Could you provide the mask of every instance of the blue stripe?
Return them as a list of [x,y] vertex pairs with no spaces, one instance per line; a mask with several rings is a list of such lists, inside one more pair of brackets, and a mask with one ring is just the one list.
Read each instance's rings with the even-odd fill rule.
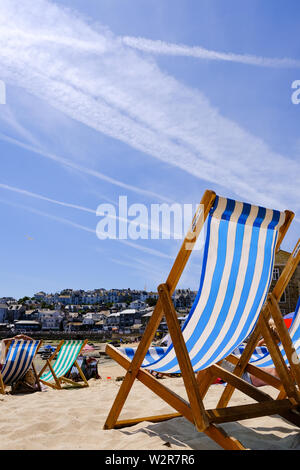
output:
[[[221,220],[219,226],[219,238],[217,258],[216,267],[213,276],[209,297],[206,305],[192,334],[188,340],[186,344],[188,351],[190,350],[198,339],[205,326],[209,320],[212,311],[214,307],[223,273],[226,257],[226,252],[223,248],[227,246],[227,240],[229,224],[226,222]],[[154,370],[163,371],[177,366],[178,362],[176,356],[165,366]],[[228,203],[224,212],[230,207],[230,203]]]
[[231,199],[227,199],[227,203],[226,208],[221,217],[222,220],[229,221],[233,212],[235,208],[235,201]]
[[[201,355],[204,355],[211,346],[212,343],[220,332],[229,312],[235,290],[243,248],[243,242],[245,227],[245,222],[249,215],[251,208],[250,204],[244,204],[242,213],[239,218],[237,226],[233,262],[232,261],[231,271],[228,282],[228,286],[222,307],[218,316],[217,321],[208,339],[195,358],[192,363],[195,364],[201,359]],[[209,359],[202,367],[205,368],[207,363],[213,361],[224,348],[232,336],[232,324],[231,329],[226,335],[221,343]],[[233,321],[238,319],[236,314],[235,314]]]
[[[19,340],[16,344],[16,346],[13,351],[13,355],[12,356],[10,360],[9,358],[9,364],[7,370],[6,369],[2,376],[4,383],[5,381],[5,380],[8,376],[14,365],[14,362],[19,348],[20,342]],[[8,350],[7,357],[10,355],[13,348],[13,344],[17,341],[13,340],[10,345],[9,352]]]
[[274,229],[277,225],[279,221],[280,217],[280,212],[276,210],[273,210],[273,217],[269,225],[268,224],[268,229],[270,229],[274,230]]

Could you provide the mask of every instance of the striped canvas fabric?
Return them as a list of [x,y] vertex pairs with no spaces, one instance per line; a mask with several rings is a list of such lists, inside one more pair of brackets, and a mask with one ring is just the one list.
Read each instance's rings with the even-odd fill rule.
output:
[[[60,350],[59,349],[58,355],[52,367],[57,378],[63,377],[70,369],[73,365],[78,356],[79,353],[83,345],[84,341],[70,340],[66,340],[63,344]],[[39,379],[46,382],[53,382],[54,378],[51,371],[44,373]]]
[[1,373],[4,384],[10,385],[23,377],[23,376],[27,371],[30,367],[34,358],[37,349],[40,341],[20,340],[12,340],[5,359],[5,362],[1,370]]
[[[289,329],[289,333],[291,337],[295,350],[298,356],[300,356],[300,296],[299,298],[292,323]],[[267,348],[256,348],[255,352],[252,356],[250,362],[254,365],[260,367],[274,367],[274,364],[270,355]],[[281,353],[287,365],[288,361],[285,352],[281,343],[278,344]],[[232,353],[236,354],[234,355],[240,356],[242,353],[244,348],[242,346]],[[261,351],[258,350],[261,349]]]
[[[252,331],[264,302],[270,285],[273,268],[275,247],[278,236],[278,231],[285,219],[285,214],[280,212],[224,198],[217,196],[213,207],[210,212],[207,222],[207,232],[199,290],[189,315],[182,329],[183,336],[188,350],[194,372],[206,368],[224,358],[239,346]],[[172,343],[159,359],[149,362],[149,356],[142,366],[163,373],[180,373],[179,367],[174,348]]]
[[[268,355],[268,349],[264,346],[260,346],[262,347],[256,347],[251,357],[250,363],[251,362],[256,361]],[[241,356],[245,348],[246,344],[244,343],[243,343],[231,353],[239,357]]]
[[[145,357],[143,364],[144,367],[146,367],[163,357],[168,348],[164,347],[150,347]],[[117,349],[124,354],[129,358],[132,360],[134,355],[136,351],[136,348],[125,347],[121,347]]]

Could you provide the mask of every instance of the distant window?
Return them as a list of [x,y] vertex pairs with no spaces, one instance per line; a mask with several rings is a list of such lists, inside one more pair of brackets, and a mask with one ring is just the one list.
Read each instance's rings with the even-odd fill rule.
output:
[[273,280],[277,281],[279,279],[280,275],[280,273],[279,268],[274,268],[273,273]]
[[284,291],[282,296],[281,297],[280,301],[278,302],[282,303],[286,303],[287,299],[286,298],[286,292]]

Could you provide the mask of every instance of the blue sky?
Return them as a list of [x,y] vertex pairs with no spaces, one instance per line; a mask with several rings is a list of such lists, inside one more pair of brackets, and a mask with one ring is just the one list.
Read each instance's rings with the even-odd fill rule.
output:
[[[177,240],[99,240],[95,232],[98,221],[95,211],[100,203],[118,204],[119,196],[128,196],[128,204],[139,203],[148,206],[166,201],[190,204],[199,202],[205,189],[214,189],[218,194],[282,210],[291,209],[297,214],[282,248],[292,250],[299,236],[300,204],[300,136],[300,107],[291,103],[291,83],[300,77],[300,50],[298,35],[299,1],[274,1],[238,0],[90,0],[38,0],[33,1],[2,0],[0,6],[0,79],[6,83],[6,105],[0,105],[0,147],[1,169],[0,181],[1,247],[0,296],[30,296],[40,290],[52,292],[66,288],[83,289],[128,287],[154,289],[165,280],[181,243]],[[201,263],[201,251],[192,258],[179,286],[197,288]]]

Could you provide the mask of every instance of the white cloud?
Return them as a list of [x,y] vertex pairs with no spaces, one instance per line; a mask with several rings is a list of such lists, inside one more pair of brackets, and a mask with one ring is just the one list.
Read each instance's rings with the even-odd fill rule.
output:
[[[46,100],[49,104],[75,119],[113,138],[121,141],[168,164],[175,166],[196,177],[225,187],[245,200],[281,209],[288,208],[294,210],[300,209],[300,163],[272,150],[263,140],[252,135],[237,124],[223,116],[200,91],[188,88],[159,69],[153,59],[144,56],[125,45],[123,39],[115,36],[107,29],[92,26],[75,14],[45,0],[23,1],[21,6],[17,0],[7,0],[0,3],[0,77],[9,84],[25,88],[30,93]],[[97,45],[97,51],[83,47],[83,41]],[[31,39],[34,30],[35,41]]]
[[[16,208],[20,208],[27,211],[32,213],[49,219],[60,223],[92,234],[96,236],[96,229],[91,228],[75,222],[71,220],[51,214],[50,214],[45,211],[40,210],[27,205],[16,203],[9,200],[1,199],[0,197],[0,203],[6,204]],[[127,241],[129,240],[115,239],[117,240],[112,240],[113,242],[120,243],[135,249],[151,255],[166,259],[172,259],[174,258],[164,252],[151,248],[137,242]]]
[[[55,199],[30,191],[20,188],[2,183],[0,183],[0,189],[2,189],[19,194],[25,196],[51,203],[56,205],[64,207],[78,210],[92,214],[95,216],[97,215],[97,210],[95,209],[88,208],[84,206]],[[137,222],[133,219],[129,219],[118,215],[117,212],[118,212],[114,205],[110,204],[110,205],[114,210],[114,215],[108,213],[104,216],[107,218],[111,218],[117,222],[124,222],[128,224],[136,226],[139,229],[143,228],[147,231],[149,231],[149,237],[150,235],[150,224],[148,219],[143,220],[143,222]],[[175,234],[178,237],[183,234],[172,233],[171,227],[168,231],[161,229],[159,224],[155,226],[151,226],[151,231],[156,232],[158,237],[163,234],[166,237],[171,239]],[[136,247],[136,244],[131,245]],[[148,208],[145,206],[146,210]]]
[[88,168],[77,163],[71,160],[46,151],[39,146],[33,146],[14,138],[8,136],[0,132],[0,140],[16,145],[31,152],[35,154],[51,160],[67,168],[70,168],[79,172],[79,173],[88,175],[107,182],[128,191],[128,190],[133,192],[156,200],[156,199],[167,202],[170,202],[170,199],[163,196],[157,193],[128,184],[114,178],[110,177],[105,174],[91,168]]
[[222,61],[233,62],[237,63],[264,67],[285,68],[300,68],[300,61],[295,59],[287,58],[271,58],[263,57],[247,54],[238,54],[230,52],[223,52],[211,50],[198,46],[190,46],[165,42],[160,40],[152,40],[140,37],[134,37],[124,36],[123,39],[124,44],[135,49],[149,53],[155,54],[192,57],[207,60]]

